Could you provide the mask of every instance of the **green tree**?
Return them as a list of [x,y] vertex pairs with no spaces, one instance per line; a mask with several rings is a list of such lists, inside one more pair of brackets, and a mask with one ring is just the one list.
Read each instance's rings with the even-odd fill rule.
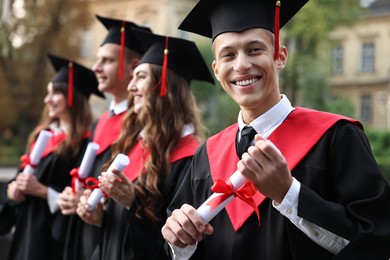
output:
[[[11,105],[6,109],[0,109],[1,130],[9,132],[9,129],[1,129],[7,126],[17,135],[21,147],[23,147],[28,134],[36,124],[41,112],[47,84],[54,72],[48,64],[47,53],[51,52],[61,56],[78,59],[81,32],[87,28],[94,19],[88,12],[87,1],[73,0],[52,0],[42,1],[36,0],[26,1],[4,0],[10,3],[8,10],[1,10],[3,14],[0,26],[0,71],[4,76],[1,83],[7,86],[6,98]],[[8,118],[7,125],[3,124],[3,118]],[[5,4],[0,7],[4,8]]]
[[[299,105],[324,110],[335,110],[334,102],[337,97],[330,98],[326,77],[329,75],[330,61],[330,42],[328,38],[328,34],[336,25],[343,24],[350,24],[359,19],[363,11],[359,0],[312,0],[307,3],[297,16],[292,19],[283,30],[283,43],[288,47],[289,55],[288,64],[281,74],[283,92],[287,93],[291,101],[295,105]],[[352,114],[352,111],[343,111],[343,113]]]

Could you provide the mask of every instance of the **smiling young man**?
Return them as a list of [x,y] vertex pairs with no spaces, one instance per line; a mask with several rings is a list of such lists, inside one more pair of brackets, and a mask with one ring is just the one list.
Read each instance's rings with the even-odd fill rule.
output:
[[[390,234],[390,190],[374,159],[360,122],[338,115],[292,106],[286,96],[280,93],[278,74],[286,65],[288,55],[286,47],[279,45],[279,21],[282,27],[305,5],[308,0],[261,1],[257,0],[232,1],[212,0],[199,2],[185,19],[179,28],[205,36],[213,39],[214,60],[212,66],[215,75],[223,88],[240,107],[237,124],[230,126],[207,140],[194,157],[192,166],[170,206],[172,213],[162,230],[163,237],[170,243],[172,257],[179,259],[233,259],[261,259],[270,260],[303,259],[388,259],[390,254],[388,247]],[[256,191],[251,206],[239,198],[235,198],[208,224],[203,223],[196,209],[213,193],[211,187],[220,184],[220,180],[227,182],[226,188],[230,186],[229,177],[238,169]],[[244,148],[240,147],[246,138],[252,141],[252,146]],[[249,132],[253,134],[249,137],[244,136]]]

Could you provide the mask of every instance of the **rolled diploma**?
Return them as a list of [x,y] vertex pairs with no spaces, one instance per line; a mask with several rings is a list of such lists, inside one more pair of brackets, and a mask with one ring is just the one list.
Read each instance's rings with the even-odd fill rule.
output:
[[[129,157],[123,154],[118,154],[108,169],[107,172],[112,174],[113,169],[120,171],[124,171],[123,170],[130,162]],[[101,189],[96,189],[95,188],[88,199],[89,209],[87,210],[91,211],[94,210],[98,203],[104,198],[104,195]]]
[[[232,195],[225,200],[213,209],[211,211],[211,207],[206,204],[212,199],[223,194],[219,193],[213,193],[197,210],[204,224],[206,224],[210,221],[229,203],[234,199],[234,195]],[[237,170],[229,179],[233,186],[233,189],[236,190],[244,185],[247,181],[245,177]]]
[[[81,179],[85,179],[90,171],[95,159],[96,155],[97,152],[100,147],[97,143],[91,142],[89,142],[87,147],[82,160],[79,170],[79,178]],[[76,187],[76,190],[80,190],[82,187],[82,183],[77,179],[75,183]]]
[[[36,142],[31,152],[30,156],[30,160],[33,165],[38,165],[40,161],[45,148],[52,135],[52,133],[46,130],[41,130]],[[24,169],[23,168],[23,173],[32,175],[34,173],[35,169],[29,164],[28,163]]]

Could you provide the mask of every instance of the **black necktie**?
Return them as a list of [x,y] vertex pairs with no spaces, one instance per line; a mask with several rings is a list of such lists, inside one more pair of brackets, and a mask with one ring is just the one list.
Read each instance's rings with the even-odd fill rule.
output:
[[236,148],[237,152],[237,155],[241,158],[243,153],[245,153],[248,149],[256,133],[256,131],[250,126],[246,126],[242,129],[241,133],[241,137],[239,142]]
[[113,109],[112,108],[109,112],[108,118],[112,118],[111,117],[116,115]]

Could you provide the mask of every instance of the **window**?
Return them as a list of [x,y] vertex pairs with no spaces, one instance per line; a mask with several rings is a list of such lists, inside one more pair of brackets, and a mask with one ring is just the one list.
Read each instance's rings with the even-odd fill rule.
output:
[[374,68],[375,62],[375,47],[374,43],[370,42],[364,42],[362,48],[362,55],[361,68],[361,72],[366,72],[364,73],[370,72],[374,72],[375,66]]
[[367,122],[371,122],[372,120],[372,96],[368,94],[363,94],[360,99],[361,103],[360,107],[361,119],[362,121]]
[[95,54],[91,51],[93,50],[92,45],[93,47],[92,35],[92,31],[85,31],[81,33],[81,43],[80,50],[79,48],[81,58],[89,58],[93,56]]
[[337,45],[332,48],[331,58],[332,60],[332,74],[335,75],[341,75],[343,72],[343,65],[344,59],[343,61],[344,52],[343,48],[341,45]]

